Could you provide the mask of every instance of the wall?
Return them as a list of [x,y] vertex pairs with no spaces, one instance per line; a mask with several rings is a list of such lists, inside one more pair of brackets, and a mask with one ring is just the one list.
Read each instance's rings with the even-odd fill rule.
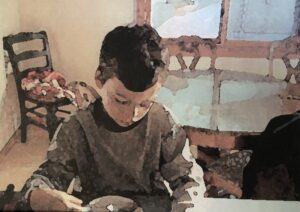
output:
[[[101,43],[106,33],[119,25],[125,25],[134,21],[134,0],[116,0],[112,1],[98,0],[91,0],[87,1],[77,0],[45,0],[41,1],[37,0],[28,0],[24,1],[12,0],[1,0],[0,5],[0,37],[17,33],[21,31],[38,31],[45,30],[48,34],[53,63],[55,69],[61,71],[66,77],[68,81],[79,80],[87,82],[89,84],[94,85],[94,74],[97,67]],[[16,90],[12,75],[7,81],[4,67],[3,49],[0,53],[0,152],[13,134],[18,128],[20,124],[19,108]],[[0,39],[0,46],[2,46],[2,39]]]
[[[11,0],[13,1],[7,0],[3,0],[2,2],[1,0],[0,15],[0,23],[1,21],[0,30],[0,36],[1,38],[4,36],[10,34],[15,33],[19,31],[19,20],[18,5],[18,1],[16,0]],[[2,102],[2,100],[5,94],[6,80],[6,76],[4,64],[4,52],[2,48],[3,44],[3,42],[0,38],[0,44],[1,48],[0,53],[0,102]]]
[[19,108],[18,104],[16,91],[14,83],[11,77],[7,81],[7,74],[5,69],[4,52],[2,47],[3,45],[2,37],[9,34],[13,34],[19,32],[20,28],[19,22],[18,3],[20,3],[16,0],[2,0],[0,6],[0,48],[0,109],[0,151],[19,126],[20,120],[18,109]]
[[27,0],[18,2],[20,5],[19,10],[21,19],[20,23],[22,31],[36,31],[45,30],[48,34],[53,63],[55,69],[61,71],[66,77],[68,81],[77,80],[82,80],[94,86],[94,74],[98,64],[100,48],[103,39],[106,33],[119,25],[124,25],[132,22],[134,18],[134,0],[115,0],[111,1],[101,0],[88,0],[90,1],[74,0],[71,1],[67,0]]

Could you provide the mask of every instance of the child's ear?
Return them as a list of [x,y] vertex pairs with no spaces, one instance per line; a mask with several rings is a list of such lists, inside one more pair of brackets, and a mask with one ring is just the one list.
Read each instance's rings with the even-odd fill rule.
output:
[[104,86],[103,85],[100,79],[101,79],[101,71],[99,69],[99,67],[98,67],[95,74],[95,81],[98,88],[100,89]]

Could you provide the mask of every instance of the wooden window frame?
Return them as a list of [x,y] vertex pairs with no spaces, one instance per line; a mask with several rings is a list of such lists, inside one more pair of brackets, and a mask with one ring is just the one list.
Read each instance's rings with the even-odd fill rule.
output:
[[[200,57],[205,56],[213,58],[222,57],[251,58],[263,58],[272,59],[281,58],[287,55],[291,59],[300,57],[300,36],[293,37],[280,41],[256,41],[234,40],[226,40],[228,19],[229,14],[230,0],[222,0],[222,9],[221,14],[219,36],[215,39],[203,39],[197,36],[182,36],[178,38],[163,38],[163,43],[169,50],[171,56],[175,56],[179,55],[184,56],[196,56]],[[136,0],[136,22],[139,24],[150,24],[151,6],[151,0]]]

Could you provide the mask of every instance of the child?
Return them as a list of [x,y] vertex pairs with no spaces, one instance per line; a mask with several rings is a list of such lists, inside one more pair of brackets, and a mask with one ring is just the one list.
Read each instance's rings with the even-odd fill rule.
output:
[[[111,195],[109,205],[105,199],[98,199],[97,209],[103,207],[108,211],[115,207],[121,207],[122,203],[126,202],[131,211],[162,211],[181,211],[193,205],[179,202],[191,200],[187,188],[200,185],[189,177],[193,163],[187,161],[182,154],[186,139],[185,131],[175,124],[168,112],[160,105],[154,102],[155,96],[161,85],[166,68],[166,62],[162,55],[161,38],[153,28],[147,25],[141,26],[136,25],[132,27],[117,27],[106,35],[101,49],[99,66],[96,72],[96,82],[100,90],[101,97],[86,110],[80,110],[67,121],[60,125],[50,145],[46,160],[27,182],[23,190],[25,198],[34,210],[86,210],[82,206],[97,198]],[[173,192],[172,198],[163,180],[167,180]],[[127,197],[122,199],[117,196]],[[131,198],[133,202],[125,198]]]

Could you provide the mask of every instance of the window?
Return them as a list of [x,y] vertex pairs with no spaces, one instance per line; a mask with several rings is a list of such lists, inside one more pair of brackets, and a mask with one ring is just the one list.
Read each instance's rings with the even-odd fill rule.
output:
[[159,33],[162,37],[167,38],[176,38],[185,35],[191,36],[194,35],[204,38],[217,38],[219,31],[221,8],[222,0],[151,0],[151,24]]
[[[164,43],[169,49],[170,55],[183,56],[189,55],[214,57],[263,58],[269,58],[271,42],[277,40],[281,40],[290,36],[299,35],[300,29],[299,25],[300,21],[300,0],[194,0],[137,0],[137,22],[150,24],[157,29],[160,34],[164,39]],[[290,50],[278,46],[272,53],[272,58],[280,58]],[[194,15],[196,18],[188,19]],[[254,55],[253,48],[257,50]],[[210,68],[214,68],[213,62]],[[242,17],[237,19],[234,17]]]
[[298,11],[295,10],[296,0],[250,0],[232,0],[230,2],[227,37],[230,40],[255,40],[268,41],[281,40],[295,34],[294,25],[298,23]]

